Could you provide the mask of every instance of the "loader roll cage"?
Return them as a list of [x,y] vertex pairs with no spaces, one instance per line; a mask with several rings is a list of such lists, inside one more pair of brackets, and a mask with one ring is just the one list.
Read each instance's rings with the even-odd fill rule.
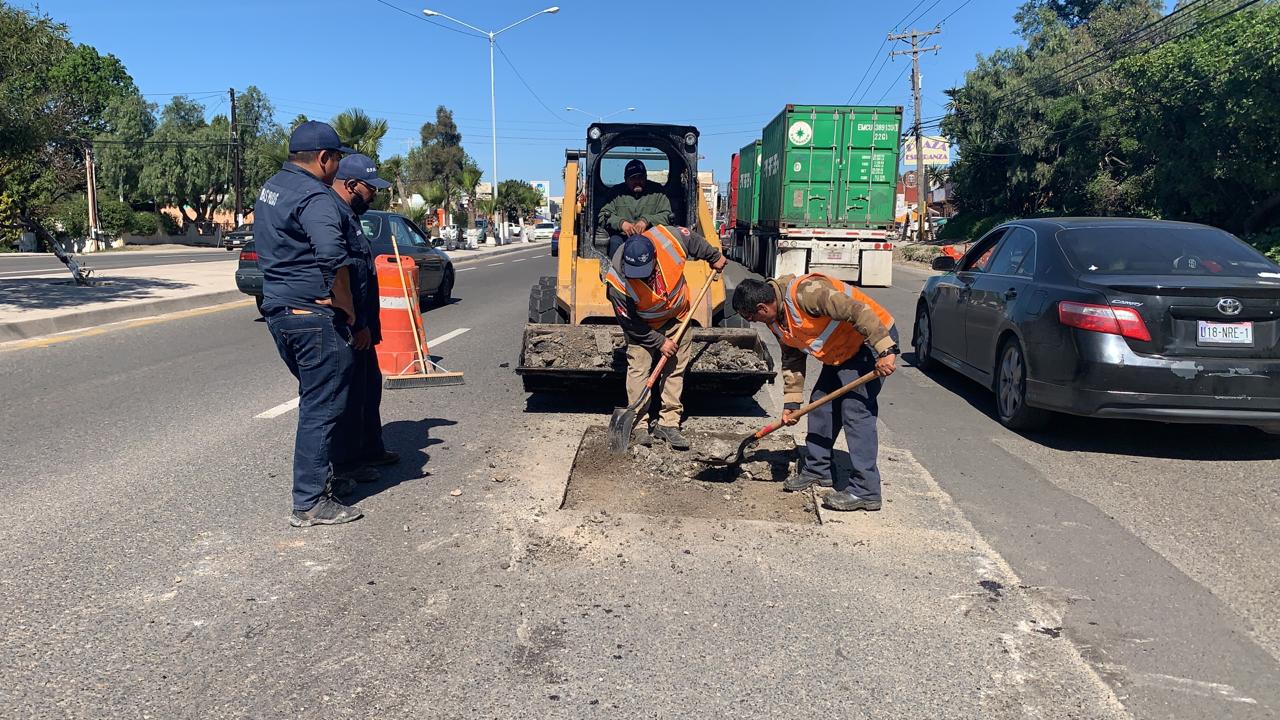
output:
[[[696,181],[699,131],[691,125],[596,123],[588,128],[586,151],[572,150],[565,152],[568,160],[586,158],[583,169],[586,200],[576,225],[583,230],[578,233],[578,256],[604,258],[609,232],[598,224],[600,208],[626,189],[624,184],[610,185],[601,177],[604,160],[664,160],[667,164],[667,178],[661,189],[671,202],[674,225],[696,227],[699,189]],[[653,148],[647,151],[628,150],[628,148]]]

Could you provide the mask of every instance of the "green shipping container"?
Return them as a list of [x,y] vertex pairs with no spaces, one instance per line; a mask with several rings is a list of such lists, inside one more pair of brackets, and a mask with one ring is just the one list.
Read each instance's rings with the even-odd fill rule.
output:
[[760,154],[759,205],[757,224],[766,229],[777,231],[787,227],[840,228],[884,228],[894,223],[895,197],[903,108],[894,106],[789,105],[764,128]]
[[761,141],[756,140],[741,149],[739,155],[738,176],[735,180],[738,184],[738,206],[737,225],[749,228],[759,221],[760,195],[761,157],[760,155]]

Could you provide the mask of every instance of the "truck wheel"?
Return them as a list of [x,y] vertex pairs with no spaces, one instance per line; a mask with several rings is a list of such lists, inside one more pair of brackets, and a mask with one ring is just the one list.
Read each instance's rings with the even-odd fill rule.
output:
[[557,303],[555,287],[542,284],[540,283],[531,287],[529,305],[529,322],[536,323],[562,324],[567,322],[567,319],[559,308]]

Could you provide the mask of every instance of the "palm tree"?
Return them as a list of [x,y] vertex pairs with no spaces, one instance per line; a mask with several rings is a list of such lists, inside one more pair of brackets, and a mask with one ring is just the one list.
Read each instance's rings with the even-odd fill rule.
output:
[[468,215],[468,228],[474,227],[475,223],[477,206],[477,187],[483,175],[481,170],[472,162],[467,162],[463,168],[460,182],[462,191],[467,199]]
[[377,162],[381,143],[388,130],[387,120],[383,119],[374,120],[362,110],[358,108],[351,108],[334,117],[331,124],[343,143],[363,154],[373,158]]

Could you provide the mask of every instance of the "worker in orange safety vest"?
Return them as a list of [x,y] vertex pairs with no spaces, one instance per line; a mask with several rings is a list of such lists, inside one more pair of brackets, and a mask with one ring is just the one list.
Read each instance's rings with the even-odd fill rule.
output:
[[678,344],[672,338],[683,319],[692,311],[690,290],[683,275],[688,259],[707,261],[717,272],[725,267],[727,260],[715,246],[689,228],[659,225],[631,237],[615,251],[603,277],[608,298],[626,338],[628,362],[626,386],[629,404],[637,401],[660,354],[673,358],[664,368],[654,388],[655,401],[647,408],[641,408],[636,430],[637,442],[649,446],[655,439],[666,442],[675,450],[688,450],[691,444],[681,432],[683,379],[692,355],[692,333],[686,332]]

